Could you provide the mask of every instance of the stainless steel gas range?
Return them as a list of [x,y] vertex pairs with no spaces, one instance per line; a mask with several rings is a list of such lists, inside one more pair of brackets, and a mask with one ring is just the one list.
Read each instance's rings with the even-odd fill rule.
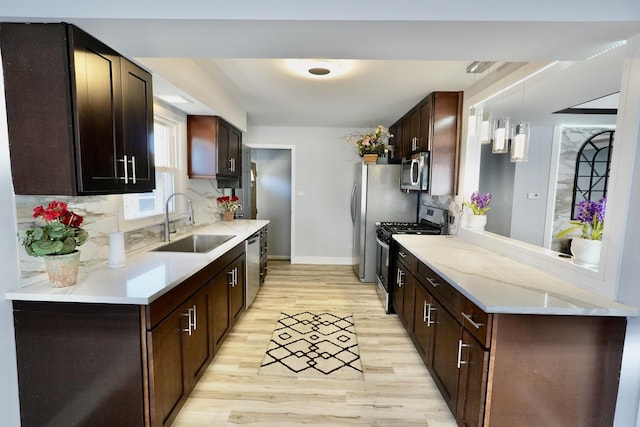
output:
[[392,313],[393,309],[391,303],[391,285],[388,278],[391,277],[390,250],[393,234],[414,234],[435,235],[448,234],[448,211],[437,207],[421,205],[417,223],[400,222],[381,222],[376,224],[376,270],[377,292],[385,309],[386,313]]

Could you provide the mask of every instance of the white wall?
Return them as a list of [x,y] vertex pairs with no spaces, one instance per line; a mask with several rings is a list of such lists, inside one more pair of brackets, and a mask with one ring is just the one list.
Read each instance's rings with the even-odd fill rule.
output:
[[[537,245],[543,246],[545,227],[545,219],[547,212],[547,196],[550,184],[551,154],[553,146],[553,126],[532,126],[529,155],[529,162],[516,163],[513,193],[513,204],[511,228],[511,238]],[[538,193],[539,199],[527,199],[527,193]]]
[[261,145],[295,145],[293,196],[295,206],[293,248],[294,263],[321,263],[352,264],[352,227],[349,210],[350,194],[353,182],[353,164],[361,161],[354,146],[342,139],[343,136],[358,130],[350,128],[323,128],[253,127],[249,125],[248,131],[243,137],[243,142],[257,148]]
[[[0,204],[3,208],[2,220],[4,224],[0,228],[0,240],[4,243],[0,244],[0,269],[4,277],[0,282],[0,295],[17,287],[20,282],[18,255],[17,225],[10,166],[4,84],[4,80],[0,77]],[[16,360],[15,353],[15,345],[13,325],[12,305],[10,301],[0,297],[0,362],[0,412],[2,418],[0,424],[8,426],[20,426]],[[2,64],[0,60],[0,76],[1,74]]]

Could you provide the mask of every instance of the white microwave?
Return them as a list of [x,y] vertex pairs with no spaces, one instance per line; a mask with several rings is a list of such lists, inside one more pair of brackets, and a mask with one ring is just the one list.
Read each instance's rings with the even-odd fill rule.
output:
[[429,152],[419,152],[403,160],[401,166],[400,189],[404,191],[429,191]]

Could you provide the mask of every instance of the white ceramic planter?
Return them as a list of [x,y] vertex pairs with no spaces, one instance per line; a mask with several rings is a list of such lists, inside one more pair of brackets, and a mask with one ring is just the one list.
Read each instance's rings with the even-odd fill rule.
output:
[[597,268],[599,264],[600,258],[601,246],[602,242],[599,240],[591,240],[580,238],[574,238],[571,242],[571,252],[574,257],[573,262],[578,265]]
[[487,219],[486,215],[471,215],[468,219],[468,228],[472,230],[484,231],[487,220]]

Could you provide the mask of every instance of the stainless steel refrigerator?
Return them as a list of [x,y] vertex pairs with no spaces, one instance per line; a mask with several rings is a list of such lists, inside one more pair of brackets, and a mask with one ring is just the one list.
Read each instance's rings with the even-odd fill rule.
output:
[[405,193],[400,190],[400,165],[357,163],[355,167],[355,178],[351,196],[351,215],[353,226],[353,246],[354,270],[362,282],[375,282],[376,244],[376,222],[396,221],[401,222],[416,222],[417,216],[417,193]]

